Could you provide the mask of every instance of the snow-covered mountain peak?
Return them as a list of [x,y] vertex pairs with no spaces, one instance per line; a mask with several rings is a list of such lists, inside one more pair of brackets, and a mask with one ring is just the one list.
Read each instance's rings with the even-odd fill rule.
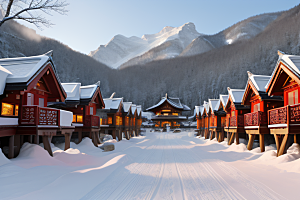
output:
[[[165,26],[160,32],[153,34],[146,34],[139,38],[135,36],[130,37],[126,37],[122,35],[117,35],[112,38],[106,45],[101,45],[97,50],[90,52],[89,56],[113,68],[117,68],[126,62],[136,57],[144,54],[150,50],[159,46],[167,42],[176,43],[176,47],[165,51],[161,52],[158,57],[161,58],[165,58],[178,56],[186,46],[192,42],[195,38],[201,35],[201,34],[197,32],[194,24],[190,22],[178,27]],[[152,61],[151,59],[148,61]]]

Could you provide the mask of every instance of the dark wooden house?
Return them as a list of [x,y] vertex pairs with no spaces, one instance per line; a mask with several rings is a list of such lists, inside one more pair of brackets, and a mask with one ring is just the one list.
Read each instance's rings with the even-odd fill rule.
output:
[[182,112],[185,111],[190,111],[190,108],[180,102],[179,98],[174,98],[168,97],[167,93],[166,96],[162,98],[160,102],[159,102],[155,105],[145,110],[151,112],[152,112],[156,115],[151,118],[152,121],[156,122],[156,127],[165,128],[166,126],[167,125],[171,127],[171,129],[175,128],[180,127],[180,122],[187,120],[186,116],[182,116]]
[[52,59],[52,51],[44,55],[27,57],[0,59],[0,74],[1,78],[0,82],[0,108],[1,112],[0,119],[0,148],[4,149],[8,146],[8,151],[3,153],[11,158],[17,155],[24,141],[39,144],[40,137],[44,144],[44,148],[52,155],[51,145],[50,147],[51,138],[59,133],[68,136],[73,132],[74,128],[71,124],[72,122],[72,112],[51,108],[47,108],[47,102],[63,102],[67,96],[60,82],[54,65]]

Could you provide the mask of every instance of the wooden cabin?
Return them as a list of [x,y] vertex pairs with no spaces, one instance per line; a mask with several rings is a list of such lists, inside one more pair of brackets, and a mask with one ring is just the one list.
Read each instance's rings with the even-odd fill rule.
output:
[[219,133],[218,128],[218,117],[216,112],[218,111],[220,103],[220,100],[218,99],[209,99],[208,103],[209,107],[209,125],[209,137],[211,141],[215,136],[217,139],[217,130]]
[[123,118],[122,116],[123,124],[122,122],[123,126],[123,131],[121,132],[124,132],[126,139],[129,140],[130,138],[130,117],[132,114],[131,115],[131,110],[132,102],[123,102],[123,110],[122,114]]
[[60,82],[54,65],[52,59],[52,52],[43,55],[27,57],[0,59],[0,74],[1,78],[0,83],[0,108],[1,112],[0,119],[0,147],[8,158],[14,158],[19,152],[20,148],[24,142],[39,144],[40,138],[42,139],[45,149],[52,155],[51,145],[50,147],[51,138],[59,133],[68,137],[73,132],[74,128],[71,124],[72,120],[72,112],[57,109],[47,108],[47,102],[63,102],[67,96]]
[[136,134],[136,130],[135,128],[137,127],[135,127],[137,115],[137,109],[136,104],[132,104],[131,107],[131,111],[129,117],[130,115],[130,130],[129,128],[130,137],[138,136]]
[[123,126],[123,114],[122,116],[123,108],[123,98],[114,98],[115,93],[113,93],[110,98],[108,98],[104,99],[105,107],[102,111],[106,113],[107,116],[106,119],[102,119],[102,121],[101,130],[113,136],[113,139],[117,139],[115,138],[118,137],[118,140],[122,140],[122,131],[121,133]]
[[204,135],[205,139],[208,139],[209,137],[209,133],[210,117],[209,106],[208,102],[204,101],[204,105],[203,103],[204,109],[203,115],[204,121]]
[[196,119],[197,125],[197,129],[195,131],[197,134],[198,137],[200,135],[201,123],[200,108],[200,106],[195,106],[194,113],[196,114],[194,114]]
[[[77,138],[77,143],[80,143],[85,136],[91,138],[94,145],[97,146],[100,144],[99,131],[100,133],[100,117],[96,115],[105,107],[100,88],[100,81],[96,84],[84,86],[81,86],[81,83],[61,83],[67,93],[67,97],[64,103],[57,103],[53,102],[49,106],[53,107],[60,108],[73,112],[73,117],[72,124],[75,128],[74,133],[72,138]],[[65,147],[66,150],[69,147]]]
[[218,111],[218,115],[220,118],[221,123],[220,124],[220,133],[219,131],[217,138],[219,143],[220,142],[224,141],[225,136],[225,132],[224,128],[226,127],[226,116],[225,107],[227,103],[229,96],[230,95],[224,95],[220,94],[219,96],[220,98],[220,102]]
[[269,110],[275,107],[279,107],[283,105],[283,98],[279,96],[268,96],[265,87],[270,80],[271,76],[259,75],[255,75],[248,71],[248,80],[245,91],[242,101],[242,105],[246,105],[250,106],[250,113],[244,114],[244,128],[249,137],[248,145],[247,146],[248,150],[252,150],[254,140],[257,135],[259,138],[259,143],[261,152],[265,152],[265,135],[269,135],[270,133],[268,126],[268,121],[267,116],[268,110]]
[[230,89],[228,86],[228,91],[229,97],[228,101],[225,107],[226,115],[226,125],[225,130],[227,133],[228,145],[231,145],[234,141],[235,140],[237,145],[238,143],[239,145],[239,138],[243,138],[246,139],[246,136],[244,128],[244,114],[249,112],[250,110],[250,106],[243,105],[241,104],[243,96],[245,90],[241,89]]
[[202,104],[199,109],[199,113],[200,125],[200,136],[203,137],[204,137],[205,125],[205,121],[204,114],[206,111],[205,112],[205,108]]
[[142,109],[141,105],[137,105],[136,108],[136,115],[135,130],[136,136],[139,136],[140,135],[140,131],[142,123]]
[[222,103],[220,99],[209,99],[209,104],[210,120],[210,124],[209,128],[210,132],[210,139],[212,140],[214,137],[220,142],[224,140],[224,130],[226,118],[226,113],[223,108]]
[[172,130],[173,129],[179,127],[180,127],[180,122],[187,120],[186,116],[182,116],[182,112],[185,111],[190,111],[191,109],[187,106],[181,103],[179,99],[180,98],[174,98],[168,97],[167,93],[166,96],[161,98],[163,99],[159,102],[155,105],[145,110],[151,112],[152,112],[156,115],[150,119],[156,123],[155,127],[164,128],[165,130],[166,125],[170,126]]
[[270,133],[274,135],[277,148],[277,156],[284,154],[293,142],[300,144],[300,116],[299,112],[300,108],[299,96],[300,92],[300,56],[292,55],[286,55],[278,50],[279,58],[270,80],[266,88],[266,91],[269,96],[279,96],[283,97],[284,101],[283,107],[278,107],[272,106],[273,109],[268,110],[268,128],[270,129]]

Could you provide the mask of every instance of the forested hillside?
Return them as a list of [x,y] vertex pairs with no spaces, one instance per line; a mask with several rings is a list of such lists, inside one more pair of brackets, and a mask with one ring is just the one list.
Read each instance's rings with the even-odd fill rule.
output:
[[116,92],[117,97],[124,96],[126,101],[131,101],[137,104],[141,104],[144,109],[158,102],[163,95],[167,92],[170,97],[180,97],[183,103],[191,107],[201,104],[209,98],[217,98],[220,93],[226,94],[228,86],[232,88],[244,88],[246,83],[248,70],[255,74],[263,74],[270,75],[275,66],[278,57],[277,49],[289,54],[300,54],[300,49],[299,45],[300,39],[300,21],[299,17],[300,5],[288,11],[284,12],[274,21],[267,26],[264,31],[253,38],[241,41],[215,49],[205,53],[188,57],[182,57],[166,60],[155,61],[144,65],[138,65],[129,67],[119,70],[114,70],[98,62],[89,56],[76,52],[59,42],[48,38],[38,36],[31,30],[14,22],[6,23],[0,30],[0,56],[3,57],[29,56],[38,54],[42,54],[50,50],[54,50],[54,61],[58,70],[62,82],[81,82],[84,84],[94,83],[99,80],[101,81],[101,89],[104,97],[108,97],[112,92]]

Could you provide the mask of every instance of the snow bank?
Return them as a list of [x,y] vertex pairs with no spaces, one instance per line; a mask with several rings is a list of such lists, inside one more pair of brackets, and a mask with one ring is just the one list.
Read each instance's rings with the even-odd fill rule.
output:
[[53,157],[54,155],[54,158],[63,162],[71,166],[77,166],[92,165],[97,163],[97,158],[96,158],[93,156],[83,153],[82,153],[77,149],[69,148],[71,149],[69,149],[65,151],[61,150],[59,151],[55,151]]
[[37,166],[48,165],[64,165],[63,163],[57,160],[50,156],[48,152],[40,146],[35,144],[31,144],[26,142],[26,144],[25,142],[20,150],[20,153],[17,158],[13,159],[15,160],[17,165],[25,168],[29,168]]
[[229,146],[226,150],[223,151],[227,152],[232,151],[239,152],[243,152],[248,151],[248,150],[245,144],[242,143],[237,145],[238,144],[233,143],[233,144]]
[[10,163],[10,161],[2,152],[1,147],[0,149],[0,166]]

